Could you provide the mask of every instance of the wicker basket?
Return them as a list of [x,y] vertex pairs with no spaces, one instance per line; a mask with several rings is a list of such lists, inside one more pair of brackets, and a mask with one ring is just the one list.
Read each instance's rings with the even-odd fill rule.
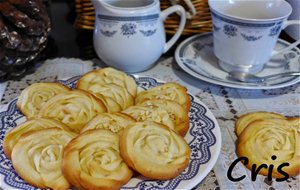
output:
[[[188,17],[187,23],[183,32],[183,35],[190,35],[208,32],[212,31],[212,24],[210,12],[207,0],[160,0],[162,10],[163,10],[175,4],[179,4],[183,6],[187,11],[187,19]],[[94,21],[95,19],[94,14],[94,9],[91,0],[75,0],[75,5],[77,16],[77,18],[74,24],[76,28],[87,29],[91,30],[94,29]],[[168,34],[174,34],[178,27],[180,19],[178,15],[174,14],[169,16],[165,22],[165,29]]]

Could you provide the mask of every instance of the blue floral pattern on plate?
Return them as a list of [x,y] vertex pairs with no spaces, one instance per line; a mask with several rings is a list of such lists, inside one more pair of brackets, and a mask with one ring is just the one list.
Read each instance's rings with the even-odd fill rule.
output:
[[[180,187],[180,182],[187,180],[193,180],[199,173],[200,168],[208,166],[202,166],[211,160],[216,160],[220,151],[220,133],[218,125],[214,120],[210,111],[200,102],[195,100],[193,96],[190,97],[192,102],[189,115],[190,117],[190,128],[187,135],[188,137],[187,141],[192,150],[191,159],[188,167],[177,177],[171,180],[152,180],[144,178],[140,176],[136,177],[137,182],[129,183],[122,187],[122,189],[174,189]],[[5,111],[0,113],[0,119],[2,123],[0,134],[0,158],[1,162],[0,167],[0,172],[6,185],[17,188],[24,189],[38,189],[24,182],[17,174],[13,168],[11,161],[7,159],[4,154],[2,145],[5,134],[7,131],[17,126],[18,120],[24,118],[23,114],[16,108],[17,98],[9,103]],[[162,84],[161,82],[149,77],[137,77],[136,81],[139,87],[146,89]],[[64,84],[72,88],[74,88],[80,76],[76,76],[67,80],[60,80],[59,82]],[[206,174],[213,168],[214,161],[210,165]],[[206,176],[202,176],[201,178],[198,177],[198,183]],[[214,152],[211,151],[214,146]]]

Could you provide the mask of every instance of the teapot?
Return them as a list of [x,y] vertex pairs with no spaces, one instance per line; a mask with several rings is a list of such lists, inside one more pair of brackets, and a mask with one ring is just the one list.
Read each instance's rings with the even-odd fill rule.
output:
[[[167,52],[174,44],[178,39],[183,31],[186,21],[186,14],[184,8],[179,5],[172,6],[161,12],[159,0],[91,0],[96,11],[95,20],[95,26],[93,40],[95,50],[100,59],[110,66],[131,73],[143,71],[153,66],[163,53]],[[167,16],[175,12],[180,15],[180,23],[177,31],[173,37],[166,43],[166,35],[163,22]]]

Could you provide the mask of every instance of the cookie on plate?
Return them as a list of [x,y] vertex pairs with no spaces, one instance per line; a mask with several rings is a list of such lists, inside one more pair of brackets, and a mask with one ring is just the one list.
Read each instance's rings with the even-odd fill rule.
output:
[[166,109],[159,107],[152,107],[145,105],[137,105],[129,107],[125,110],[124,110],[121,112],[132,117],[137,121],[141,122],[144,121],[151,121],[163,124],[176,131],[177,130],[175,122],[175,120],[173,120],[171,116]]
[[89,93],[82,90],[74,90],[59,94],[49,100],[41,109],[37,117],[44,118],[48,118],[57,120],[63,123],[69,127],[73,131],[79,133],[83,126],[95,116],[99,113],[107,112],[105,105],[98,99]]
[[120,104],[119,104],[115,101],[109,97],[105,97],[104,95],[97,93],[97,94],[90,92],[88,92],[92,94],[97,98],[101,100],[99,101],[102,101],[105,106],[108,113],[113,113],[120,112],[122,109]]
[[275,113],[267,112],[260,111],[262,112],[256,112],[248,113],[243,115],[238,118],[235,124],[235,132],[238,137],[246,127],[252,122],[256,120],[265,119],[273,119],[271,118],[285,119],[285,116]]
[[82,133],[88,130],[95,129],[108,129],[113,132],[116,133],[117,133],[128,126],[130,124],[134,123],[135,121],[133,118],[127,115],[120,113],[101,113],[96,116],[84,126],[80,132],[81,133]]
[[82,89],[89,89],[89,87],[95,85],[95,84],[99,85],[108,84],[115,84],[125,89],[134,97],[136,96],[137,90],[137,85],[134,79],[125,73],[123,72],[110,67],[91,71],[83,75],[79,80],[77,84],[77,88]]
[[24,179],[28,183],[39,188],[46,188],[66,190],[66,189],[70,188],[70,184],[65,178],[62,173],[61,166],[64,148],[77,134],[70,132],[57,128],[49,128],[35,131],[31,131],[23,134],[14,147],[12,151],[12,163],[14,168],[17,172],[20,177]]
[[180,104],[188,113],[191,105],[191,101],[189,96],[185,87],[179,84],[173,82],[169,82],[144,91],[140,92],[137,96],[134,103],[138,104],[147,100],[160,99],[171,100],[176,102]]
[[131,179],[133,173],[132,172],[123,160],[119,153],[119,135],[108,130],[104,129],[96,129],[94,130],[89,130],[83,133],[82,133],[70,142],[65,149],[62,168],[66,179],[74,186],[79,189],[105,189],[109,190],[114,189],[118,189],[125,184]]
[[39,83],[35,83],[29,86],[22,91],[21,94],[18,99],[17,104],[18,109],[28,118],[32,118],[36,116],[40,110],[43,105],[50,99],[56,95],[60,93],[70,91],[71,89],[64,85],[59,83],[41,82]]
[[182,136],[185,136],[189,128],[189,120],[188,113],[184,110],[185,109],[176,102],[167,100],[162,100],[156,99],[158,100],[147,100],[137,105],[140,105],[145,106],[151,109],[155,109],[159,108],[163,109],[167,111],[170,117],[173,121],[174,125],[174,130],[179,134]]
[[30,131],[34,131],[46,128],[51,128],[55,127],[60,128],[67,131],[70,131],[69,127],[58,121],[50,119],[38,118],[34,118],[36,119],[31,119],[22,123],[7,133],[4,139],[3,144],[3,149],[6,156],[10,159],[11,157],[11,153],[14,146],[17,142],[21,136],[23,134]]
[[121,155],[125,161],[129,166],[143,175],[150,178],[164,180],[173,178],[177,176],[188,166],[191,151],[185,139],[166,126],[153,122],[137,122],[127,127],[121,132],[120,139],[120,149]]
[[[238,138],[237,152],[239,157],[248,157],[249,162],[246,166],[251,170],[252,165],[255,164],[258,166],[265,164],[270,167],[271,163],[274,167],[272,173],[272,177],[279,178],[285,177],[282,173],[278,172],[277,168],[284,163],[288,163],[290,166],[285,166],[281,169],[285,172],[288,173],[290,177],[296,176],[300,171],[300,156],[299,152],[300,132],[300,119],[286,119],[271,118],[267,119],[256,120],[250,123],[243,131]],[[259,174],[268,175],[268,168],[262,168],[259,170]]]
[[78,84],[78,89],[86,90],[102,100],[104,99],[103,103],[106,103],[106,108],[107,106],[109,113],[118,112],[134,104],[134,99],[132,95],[125,88],[120,86],[113,83],[107,84],[99,84],[95,83],[90,85],[80,85],[80,80]]

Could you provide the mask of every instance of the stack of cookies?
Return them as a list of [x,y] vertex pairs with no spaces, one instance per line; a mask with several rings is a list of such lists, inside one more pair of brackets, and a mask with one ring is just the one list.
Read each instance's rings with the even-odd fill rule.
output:
[[14,167],[20,176],[27,182],[32,185],[40,188],[67,189],[73,186],[79,189],[118,189],[129,181],[135,171],[148,178],[161,180],[175,178],[188,166],[191,151],[187,143],[183,138],[189,129],[189,119],[188,114],[191,104],[186,88],[176,83],[167,83],[138,93],[137,85],[134,79],[123,72],[110,68],[105,68],[87,73],[79,79],[76,89],[71,89],[59,83],[40,83],[34,84],[22,91],[17,103],[18,109],[26,116],[28,120],[7,133],[3,145],[6,156],[11,159]]
[[265,176],[283,179],[287,176],[290,177],[296,176],[300,171],[300,118],[287,118],[284,116],[276,113],[264,112],[253,112],[241,116],[236,122],[235,131],[238,137],[237,152],[240,157],[246,157],[249,162],[246,166],[251,170],[253,165],[260,166],[264,166],[256,170],[261,174]]

